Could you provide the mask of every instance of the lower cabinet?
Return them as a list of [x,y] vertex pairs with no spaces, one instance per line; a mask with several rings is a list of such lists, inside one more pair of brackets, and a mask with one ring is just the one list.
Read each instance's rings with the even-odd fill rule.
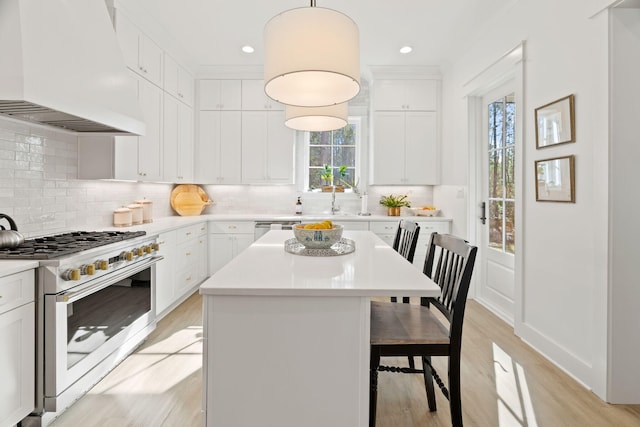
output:
[[234,258],[238,254],[252,244],[254,240],[254,227],[255,225],[253,221],[217,221],[209,223],[209,275],[213,274]]
[[0,278],[0,365],[2,369],[0,384],[0,426],[8,426],[15,425],[34,409],[35,395],[35,302],[35,275],[33,270],[22,272]]
[[159,318],[188,297],[192,292],[207,276],[207,223],[204,222],[159,234],[160,254],[166,258],[156,265],[156,312]]
[[[436,232],[443,234],[450,233],[450,223],[441,221],[422,221],[415,219],[411,219],[419,224],[420,230],[413,263],[416,268],[422,269],[424,264],[429,240],[431,233]],[[375,221],[370,222],[370,230],[387,243],[392,246],[393,244],[400,219],[396,221]]]

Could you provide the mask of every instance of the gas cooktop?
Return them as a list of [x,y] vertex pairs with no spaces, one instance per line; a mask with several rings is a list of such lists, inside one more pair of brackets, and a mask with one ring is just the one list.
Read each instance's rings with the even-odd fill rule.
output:
[[83,251],[89,249],[134,238],[145,235],[146,231],[77,231],[25,240],[20,246],[13,248],[0,248],[0,259],[52,259]]

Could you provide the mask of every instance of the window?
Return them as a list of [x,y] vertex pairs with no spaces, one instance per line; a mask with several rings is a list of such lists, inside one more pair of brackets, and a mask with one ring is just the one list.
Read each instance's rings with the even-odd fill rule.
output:
[[332,185],[331,176],[333,176],[333,184],[342,185],[346,188],[351,188],[357,184],[356,180],[358,176],[359,158],[360,119],[350,117],[348,125],[338,130],[322,132],[306,132],[307,140],[308,154],[306,186],[309,190],[319,189],[324,185]]

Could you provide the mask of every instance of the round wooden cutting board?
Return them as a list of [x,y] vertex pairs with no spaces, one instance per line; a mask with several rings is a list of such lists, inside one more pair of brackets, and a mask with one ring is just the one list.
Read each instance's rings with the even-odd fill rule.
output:
[[181,216],[193,216],[200,215],[206,206],[213,204],[213,203],[202,188],[196,185],[190,184],[182,184],[176,186],[172,191],[170,198],[171,207]]

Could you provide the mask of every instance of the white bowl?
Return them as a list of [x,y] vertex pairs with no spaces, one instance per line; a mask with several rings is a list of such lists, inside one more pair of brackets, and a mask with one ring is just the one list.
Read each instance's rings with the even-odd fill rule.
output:
[[415,214],[413,215],[421,216],[434,217],[439,215],[440,211],[439,209],[430,210],[426,209],[422,209],[421,207],[415,207],[413,208],[408,208]]
[[333,225],[333,229],[304,229],[304,224],[293,226],[293,230],[295,238],[308,249],[327,249],[340,240],[343,230],[343,225]]

